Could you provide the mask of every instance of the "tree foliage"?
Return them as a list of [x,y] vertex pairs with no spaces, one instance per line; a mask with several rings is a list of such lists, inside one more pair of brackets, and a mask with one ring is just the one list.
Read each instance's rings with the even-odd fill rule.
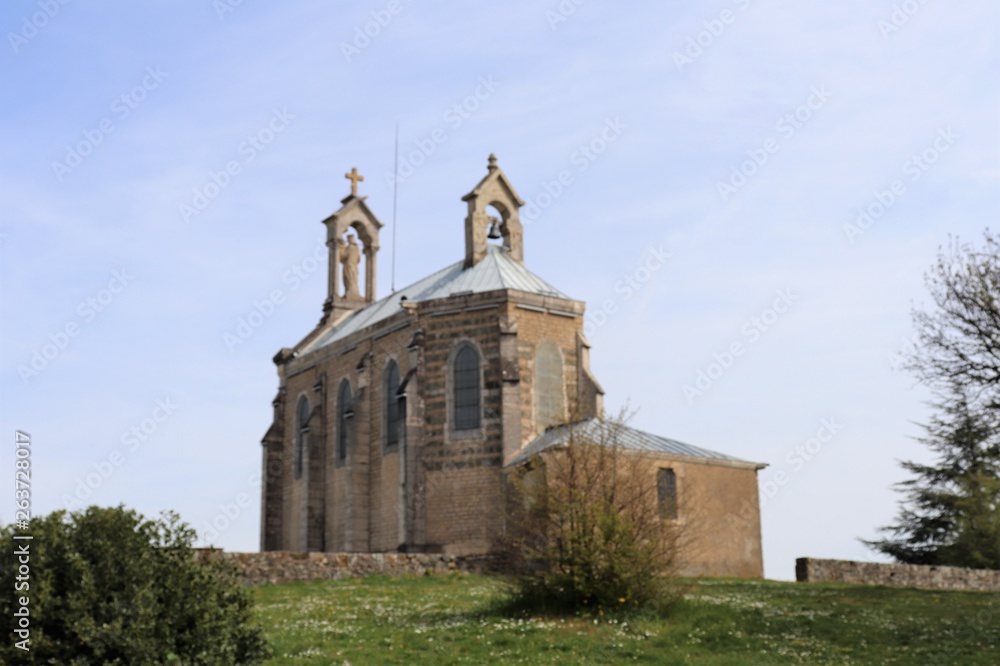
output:
[[937,416],[926,426],[927,436],[918,439],[938,456],[935,465],[924,465],[908,461],[901,464],[914,477],[898,485],[906,498],[894,526],[883,528],[886,538],[868,544],[902,563],[1000,569],[1000,446],[996,432],[965,402],[960,401],[942,407],[943,413]]
[[884,539],[865,543],[903,563],[944,565],[1000,569],[1000,239],[986,231],[984,248],[977,249],[953,239],[926,279],[936,307],[933,311],[914,310],[913,316],[918,341],[905,366],[934,391],[935,416],[924,427],[926,435],[918,439],[938,456],[933,466],[906,461],[901,464],[914,477],[898,485],[905,497],[896,524],[883,528]]
[[936,308],[930,311],[915,309],[912,316],[916,330],[917,343],[905,365],[918,379],[939,393],[949,397],[960,395],[969,402],[969,408],[995,429],[1000,427],[1000,236],[992,235],[988,228],[984,233],[984,246],[980,249],[953,238],[948,247],[940,252],[936,264],[926,277],[926,283]]
[[677,566],[681,530],[677,521],[660,517],[654,466],[648,460],[619,446],[622,419],[602,421],[600,429],[586,431],[570,425],[567,445],[538,455],[508,478],[504,536],[498,547],[503,567],[511,576],[515,603],[519,606],[547,610],[579,610],[586,607],[664,609],[678,599],[680,587],[671,576]]
[[[158,520],[148,520],[130,510],[92,507],[72,514],[61,511],[31,521],[27,529],[15,531],[11,526],[0,531],[0,596],[0,622],[7,640],[0,646],[0,663],[135,666],[175,664],[216,666],[261,663],[268,651],[260,629],[252,623],[251,596],[238,585],[232,571],[219,564],[197,563],[191,547],[196,533],[169,512]],[[30,652],[15,648],[16,601],[20,595],[30,598]],[[30,546],[28,588],[11,595],[20,564],[14,552],[26,542]],[[15,534],[31,535],[31,541],[14,541]]]

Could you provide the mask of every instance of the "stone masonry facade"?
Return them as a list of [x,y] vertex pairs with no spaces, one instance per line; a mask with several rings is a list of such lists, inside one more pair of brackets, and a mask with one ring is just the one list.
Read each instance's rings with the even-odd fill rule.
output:
[[241,582],[249,586],[360,578],[372,575],[401,576],[416,576],[458,573],[481,573],[487,570],[489,563],[485,558],[435,554],[365,553],[326,553],[320,552],[300,553],[288,552],[232,553],[211,549],[196,550],[196,558],[200,561],[220,561],[233,565]]
[[[467,197],[466,260],[443,278],[466,286],[419,299],[417,285],[376,301],[374,268],[382,225],[356,192],[342,201],[343,207],[326,220],[330,258],[329,293],[319,325],[295,347],[283,349],[275,358],[279,379],[272,424],[263,441],[261,550],[303,553],[393,553],[474,556],[486,553],[503,528],[502,510],[505,466],[550,426],[603,414],[603,391],[590,372],[590,346],[583,333],[585,305],[551,288],[523,267],[523,231],[517,212],[523,203],[492,156],[487,175]],[[675,466],[682,484],[706,489],[698,509],[707,515],[700,544],[692,549],[695,575],[761,576],[762,570],[756,466],[677,458],[655,463]],[[349,272],[340,264],[352,261],[344,237],[356,233],[365,262],[365,287],[344,288],[340,281],[358,280],[357,259]],[[475,391],[471,408],[480,411],[472,426],[458,423],[458,401],[469,401]],[[754,508],[737,529],[723,518],[748,505]],[[459,366],[470,358],[470,349],[478,376],[460,375]],[[398,430],[392,429],[390,404],[401,414]],[[457,384],[471,381],[474,391]]]
[[959,590],[1000,592],[1000,571],[959,568],[955,567],[893,564],[803,558],[796,560],[796,577],[799,582],[843,583],[942,590]]

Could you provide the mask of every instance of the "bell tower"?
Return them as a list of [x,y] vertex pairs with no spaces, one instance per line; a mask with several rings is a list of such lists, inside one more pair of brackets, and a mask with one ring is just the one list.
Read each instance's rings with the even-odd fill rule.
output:
[[[366,197],[358,195],[358,183],[365,179],[354,168],[344,176],[351,181],[351,194],[341,201],[342,207],[322,222],[327,228],[328,266],[328,296],[324,304],[321,324],[342,319],[345,315],[360,309],[376,300],[377,255],[379,248],[379,232],[384,225],[379,221],[366,204]],[[364,260],[364,276],[360,275],[362,259]]]
[[[491,238],[503,237],[503,245],[514,260],[523,264],[523,230],[519,217],[519,210],[525,203],[519,196],[502,170],[498,167],[495,154],[490,154],[488,162],[488,173],[471,192],[461,199],[468,204],[468,214],[465,221],[466,255],[465,260],[465,269],[474,266],[486,256],[488,233]],[[490,215],[486,209],[491,206],[499,213],[499,218]]]

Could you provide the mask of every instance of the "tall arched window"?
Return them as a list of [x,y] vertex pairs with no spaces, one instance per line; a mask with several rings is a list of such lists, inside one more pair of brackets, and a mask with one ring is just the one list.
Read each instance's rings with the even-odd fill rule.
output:
[[387,449],[396,448],[401,438],[402,419],[401,402],[398,395],[400,384],[400,372],[399,367],[395,361],[390,361],[386,374],[384,404],[385,402],[385,425],[386,429],[385,444]]
[[454,430],[466,430],[480,428],[481,419],[480,359],[477,351],[470,345],[464,345],[455,357],[454,366],[453,388]]
[[341,463],[346,460],[349,447],[351,442],[350,433],[350,420],[353,415],[352,408],[352,393],[350,385],[348,381],[344,380],[341,384],[339,392],[338,403],[338,459]]
[[566,417],[565,385],[562,354],[559,348],[553,341],[547,339],[540,342],[536,350],[535,358],[534,395],[536,427],[541,432],[552,426],[564,424]]
[[296,429],[295,452],[294,468],[295,472],[295,478],[301,478],[303,472],[306,442],[309,430],[308,422],[310,417],[310,410],[308,401],[306,397],[302,396],[298,402],[296,413]]

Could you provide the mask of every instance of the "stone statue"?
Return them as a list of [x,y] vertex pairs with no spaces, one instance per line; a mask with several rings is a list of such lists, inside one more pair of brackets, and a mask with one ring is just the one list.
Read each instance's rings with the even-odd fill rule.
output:
[[353,235],[348,235],[346,246],[342,239],[338,239],[338,243],[341,247],[340,252],[340,261],[342,265],[343,279],[346,299],[357,300],[361,300],[362,297],[359,290],[359,266],[361,258],[361,254],[360,249]]

